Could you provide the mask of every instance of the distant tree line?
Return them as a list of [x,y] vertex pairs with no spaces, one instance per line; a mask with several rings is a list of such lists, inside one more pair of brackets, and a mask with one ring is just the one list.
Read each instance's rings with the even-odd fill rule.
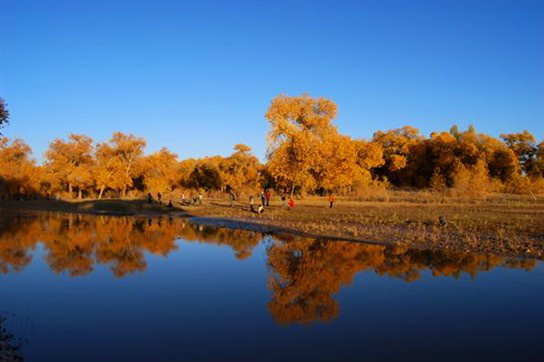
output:
[[[454,126],[447,132],[434,132],[428,137],[421,135],[417,129],[409,126],[387,131],[376,131],[371,140],[355,139],[339,133],[332,121],[336,116],[337,106],[331,100],[304,95],[296,97],[281,95],[273,100],[266,114],[270,127],[267,137],[268,146],[265,164],[260,163],[247,145],[237,144],[231,155],[179,160],[177,155],[165,148],[151,154],[145,155],[146,140],[131,134],[116,132],[107,142],[95,143],[89,136],[73,134],[66,140],[57,138],[49,144],[42,165],[37,165],[27,144],[19,139],[0,138],[0,192],[3,198],[55,195],[70,198],[137,197],[149,192],[166,195],[193,191],[218,192],[232,190],[237,193],[253,193],[262,188],[269,188],[292,193],[322,193],[332,191],[348,194],[370,187],[392,187],[441,191],[452,190],[473,192],[544,193],[544,142],[538,143],[528,131],[501,135],[499,139],[476,131],[472,126],[463,132]],[[0,126],[7,123],[9,114],[4,102],[0,100]]]

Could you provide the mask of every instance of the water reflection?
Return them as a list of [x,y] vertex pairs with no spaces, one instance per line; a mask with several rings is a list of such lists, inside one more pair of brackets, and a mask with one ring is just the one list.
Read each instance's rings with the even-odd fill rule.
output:
[[437,252],[345,242],[330,242],[312,239],[285,237],[266,238],[262,234],[246,231],[196,226],[180,218],[164,218],[115,217],[63,214],[14,214],[0,216],[0,273],[19,272],[30,264],[38,243],[42,243],[46,261],[52,271],[77,276],[89,274],[97,264],[108,265],[113,275],[120,278],[128,274],[146,271],[146,254],[165,256],[184,245],[176,243],[179,238],[187,242],[196,242],[230,246],[236,259],[245,259],[252,255],[253,249],[262,241],[267,243],[268,287],[271,293],[268,309],[275,321],[281,324],[306,323],[331,320],[339,314],[339,304],[333,297],[344,285],[349,285],[358,272],[370,270],[380,274],[411,282],[420,278],[422,270],[430,270],[435,277],[459,277],[461,273],[467,273],[474,277],[478,274],[499,266],[530,270],[536,266],[536,260],[509,258],[487,255],[453,252]]
[[271,271],[268,284],[272,294],[268,310],[280,324],[301,323],[309,323],[317,320],[327,321],[337,316],[339,312],[339,306],[332,296],[339,291],[342,286],[350,284],[356,273],[366,270],[372,270],[378,274],[402,279],[409,283],[419,279],[422,271],[430,269],[435,277],[446,276],[459,277],[462,272],[468,273],[474,278],[478,272],[487,271],[498,266],[530,270],[536,266],[536,261],[468,253],[448,252],[438,252],[410,249],[403,247],[390,247],[348,242],[329,242],[307,239],[278,240],[268,248],[268,262]]
[[19,271],[32,262],[32,253],[40,241],[44,246],[47,262],[51,270],[57,273],[67,272],[70,276],[80,276],[92,272],[94,264],[104,264],[109,265],[113,274],[118,278],[134,272],[144,272],[146,268],[145,253],[164,256],[178,249],[177,239],[181,238],[187,241],[194,241],[231,246],[237,259],[249,258],[253,248],[262,240],[262,235],[244,231],[195,226],[179,218],[162,218],[115,217],[66,214],[46,214],[40,215],[14,214],[0,216],[0,272]]

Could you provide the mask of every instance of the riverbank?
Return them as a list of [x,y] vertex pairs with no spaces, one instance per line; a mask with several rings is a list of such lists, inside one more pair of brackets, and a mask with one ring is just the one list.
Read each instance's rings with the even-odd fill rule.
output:
[[184,206],[174,203],[174,207],[170,208],[163,204],[155,203],[149,204],[144,200],[99,200],[75,202],[49,201],[26,201],[0,206],[0,210],[21,210],[69,212],[108,215],[158,216],[165,215],[188,217],[191,222],[207,225],[244,229],[268,233],[280,233],[300,236],[357,241],[441,250],[467,251],[512,256],[525,256],[544,258],[544,204],[540,200],[533,202],[523,199],[493,199],[477,202],[448,201],[439,203],[396,201],[389,202],[340,200],[330,209],[326,198],[315,197],[297,201],[294,211],[283,208],[279,200],[273,200],[262,215],[251,212],[248,203],[235,203],[234,207],[229,207],[228,201],[219,199],[207,200],[200,206]]
[[156,202],[148,203],[144,200],[135,199],[129,200],[111,199],[105,200],[61,201],[53,200],[47,201],[43,200],[31,201],[12,201],[9,203],[0,204],[0,211],[4,210],[25,211],[41,211],[60,212],[90,214],[100,215],[121,216],[157,216],[170,213],[182,216],[190,215],[185,211],[178,207],[169,208],[167,205]]
[[250,212],[247,204],[237,204],[231,209],[227,202],[216,200],[190,211],[193,215],[248,222],[284,228],[315,235],[367,242],[375,242],[433,249],[480,252],[500,255],[544,257],[544,204],[528,202],[523,200],[503,202],[498,200],[474,203],[459,202],[433,203],[403,202],[370,202],[342,200],[330,210],[326,198],[309,198],[305,200],[298,200],[293,212],[282,207],[279,201],[275,202],[261,215]]

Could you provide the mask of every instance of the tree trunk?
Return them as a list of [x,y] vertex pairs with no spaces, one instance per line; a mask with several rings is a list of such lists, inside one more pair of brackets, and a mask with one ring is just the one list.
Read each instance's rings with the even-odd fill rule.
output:
[[292,198],[294,193],[295,188],[295,184],[293,183],[290,194],[291,199]]
[[98,199],[101,199],[105,188],[105,186],[101,186],[99,194]]
[[78,199],[81,200],[82,198],[82,189],[80,188],[78,188]]
[[68,183],[68,188],[69,198],[71,199],[73,195],[73,188],[71,183]]

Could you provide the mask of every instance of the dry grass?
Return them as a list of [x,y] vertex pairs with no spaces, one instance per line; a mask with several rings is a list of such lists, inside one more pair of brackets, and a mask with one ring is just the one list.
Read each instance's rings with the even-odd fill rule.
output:
[[[297,201],[295,210],[291,211],[282,208],[279,200],[274,199],[263,215],[250,213],[248,203],[238,203],[231,209],[226,200],[209,200],[204,206],[189,208],[192,215],[233,218],[294,229],[314,234],[410,245],[433,248],[485,252],[504,255],[529,255],[544,258],[544,199],[535,200],[511,195],[499,195],[479,200],[468,200],[448,198],[433,202],[423,196],[421,201],[417,202],[418,192],[408,193],[389,195],[389,202],[377,201],[361,201],[345,198],[338,199],[333,209],[328,208],[327,198],[312,197]],[[439,217],[444,217],[446,225],[439,223]]]

